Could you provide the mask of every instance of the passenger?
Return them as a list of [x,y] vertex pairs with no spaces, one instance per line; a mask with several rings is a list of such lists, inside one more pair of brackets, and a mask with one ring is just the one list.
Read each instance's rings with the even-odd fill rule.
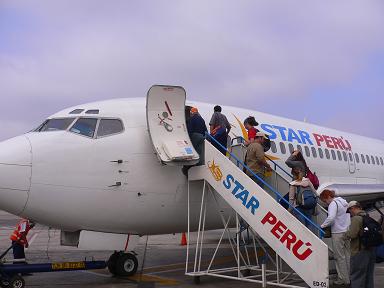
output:
[[258,126],[258,123],[253,116],[248,116],[244,121],[244,127],[247,129],[248,133],[248,139],[247,141],[246,139],[244,144],[247,146],[255,141],[256,133],[259,132],[258,129],[255,128],[255,126]]
[[[10,237],[10,239],[12,242],[12,247],[13,251],[14,259],[25,259],[25,255],[24,248],[28,248],[29,244],[27,239],[27,235],[31,229],[36,225],[33,221],[26,219],[22,219],[17,225]],[[23,263],[27,263],[25,262],[14,262],[18,264]]]
[[[299,165],[293,169],[293,173],[294,181],[290,182],[289,195],[289,201],[290,205],[287,211],[293,212],[296,218],[300,220],[306,227],[310,227],[312,231],[314,227],[311,227],[310,219],[311,221],[316,207],[311,207],[307,208],[303,205],[302,201],[304,191],[310,190],[312,193],[314,198],[313,200],[314,205],[316,205],[316,191],[313,186],[309,179],[304,177],[304,170],[298,166],[301,166]],[[299,211],[304,215],[302,215],[292,208],[295,207]],[[302,216],[306,216],[306,218]]]
[[207,128],[204,120],[198,112],[198,108],[192,107],[190,111],[190,117],[187,122],[187,129],[193,146],[199,155],[200,156],[200,160],[198,164],[199,165],[205,164],[204,163],[204,145],[205,135],[207,132]]
[[376,257],[375,254],[375,247],[368,248],[364,247],[362,243],[360,243],[360,236],[363,230],[363,216],[368,215],[362,208],[360,204],[356,201],[351,201],[348,205],[348,210],[352,217],[351,220],[351,224],[346,234],[346,239],[350,239],[351,259],[351,267],[350,272],[351,288],[374,288],[374,269]]
[[304,176],[310,180],[315,189],[316,190],[319,186],[319,180],[316,174],[311,172],[300,150],[294,150],[289,158],[285,162],[287,166],[293,169],[294,168],[300,169],[304,174]]
[[[214,108],[214,112],[211,119],[209,123],[210,127],[210,133],[216,141],[220,143],[223,147],[227,148],[227,146],[228,134],[231,129],[231,126],[227,119],[225,115],[221,113],[222,109],[221,106],[217,105]],[[226,154],[226,150],[221,147],[214,140],[212,143],[219,151],[225,155]]]
[[323,228],[331,226],[331,235],[334,256],[336,261],[336,267],[338,278],[334,283],[336,285],[349,285],[350,281],[350,241],[346,237],[346,233],[350,224],[350,216],[347,212],[348,204],[346,200],[340,197],[335,197],[335,192],[331,190],[325,189],[320,193],[320,199],[328,205],[328,216],[320,227]]
[[265,159],[265,153],[263,147],[263,142],[266,136],[263,132],[258,132],[255,137],[255,141],[249,144],[247,148],[246,157],[245,163],[252,172],[258,176],[258,178],[253,175],[250,171],[246,170],[246,174],[255,182],[261,187],[264,188],[264,183],[260,179],[264,180],[265,171],[272,171],[272,169]]
[[297,170],[300,170],[303,174],[304,178],[306,176],[307,172],[307,167],[308,167],[304,158],[302,154],[299,150],[294,150],[290,156],[286,161],[286,165],[292,169],[292,175],[295,169],[297,174],[299,171]]

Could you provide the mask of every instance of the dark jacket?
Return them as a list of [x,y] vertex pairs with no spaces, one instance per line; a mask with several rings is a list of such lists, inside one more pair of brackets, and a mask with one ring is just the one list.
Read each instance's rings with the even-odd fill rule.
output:
[[207,128],[204,119],[197,113],[195,113],[188,119],[187,124],[187,129],[190,136],[194,133],[202,134],[204,137],[207,130]]

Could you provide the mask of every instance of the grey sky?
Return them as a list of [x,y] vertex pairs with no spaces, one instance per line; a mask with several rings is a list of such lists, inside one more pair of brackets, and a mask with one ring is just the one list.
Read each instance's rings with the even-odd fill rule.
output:
[[263,1],[196,1],[151,1],[147,0],[129,1],[59,1],[28,1],[2,0],[0,4],[0,111],[0,140],[23,133],[37,125],[47,116],[69,106],[102,99],[144,96],[151,84],[171,84],[184,86],[190,99],[249,108],[298,120],[307,118],[309,122],[384,140],[383,124],[384,58],[384,1],[282,1],[267,0]]

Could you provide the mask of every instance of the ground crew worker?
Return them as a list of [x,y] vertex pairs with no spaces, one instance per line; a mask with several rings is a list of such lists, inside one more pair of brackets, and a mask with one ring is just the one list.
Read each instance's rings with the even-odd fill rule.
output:
[[27,219],[22,219],[17,225],[15,229],[10,237],[12,244],[14,259],[25,259],[25,255],[24,248],[28,248],[29,244],[27,238],[28,233],[35,225],[36,224],[32,221]]

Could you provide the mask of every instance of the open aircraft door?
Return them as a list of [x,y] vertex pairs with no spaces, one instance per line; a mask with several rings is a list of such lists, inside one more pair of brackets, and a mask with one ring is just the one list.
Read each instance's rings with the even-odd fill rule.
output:
[[168,165],[193,165],[199,162],[199,156],[193,147],[187,131],[185,116],[185,109],[186,93],[183,87],[176,86],[154,85],[149,90],[147,94],[146,113],[148,127],[151,140],[157,154],[161,162]]
[[350,152],[347,152],[347,156],[349,168],[349,172],[352,174],[356,172],[356,161],[355,159],[352,151],[348,151]]

